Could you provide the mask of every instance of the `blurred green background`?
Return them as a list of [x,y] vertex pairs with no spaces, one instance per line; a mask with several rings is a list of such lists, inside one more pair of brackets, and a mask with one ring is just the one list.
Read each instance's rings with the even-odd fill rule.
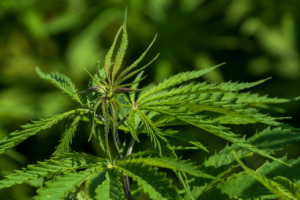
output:
[[[158,31],[158,37],[142,64],[151,60],[159,52],[159,58],[146,69],[147,78],[142,82],[142,86],[152,82],[158,83],[173,74],[183,71],[206,68],[224,62],[228,64],[206,75],[201,79],[213,82],[231,81],[254,81],[272,76],[271,80],[252,89],[252,92],[287,98],[300,96],[300,66],[299,62],[300,4],[298,0],[273,1],[249,0],[134,0],[130,1],[112,0],[108,1],[90,0],[0,0],[0,139],[32,120],[58,114],[77,107],[76,102],[72,101],[53,86],[40,79],[35,72],[35,67],[39,66],[45,72],[57,71],[70,77],[80,91],[86,89],[89,77],[82,68],[94,72],[98,59],[102,64],[105,55],[118,29],[121,25],[125,7],[128,6],[128,15],[127,26],[129,37],[129,46],[123,67],[132,63],[147,47]],[[60,126],[56,125],[49,131],[44,131],[29,139],[0,158],[0,179],[14,170],[50,157],[58,143]],[[209,155],[224,147],[225,141],[203,131],[189,126],[175,128],[197,137],[209,150],[209,154],[202,151],[192,151],[182,152],[183,159],[192,159],[200,163]],[[0,198],[7,200],[32,199],[39,184],[37,181],[29,184],[17,185],[11,188],[0,190]],[[103,155],[93,140],[87,144],[89,129],[87,125],[82,123],[73,142],[74,150]],[[274,116],[292,116],[292,120],[285,120],[288,124],[299,127],[300,113],[300,102],[284,103],[285,114],[261,110]],[[232,126],[232,130],[237,134],[251,136],[255,131],[263,129],[267,126],[255,124],[247,126]],[[299,142],[276,154],[280,156],[288,152],[291,159],[299,156]],[[264,161],[260,156],[249,158],[247,164],[255,168]],[[142,145],[137,143],[135,151],[151,147],[147,137],[141,136]],[[121,135],[122,140],[126,139],[129,143],[129,137]],[[144,195],[138,199],[147,199]]]

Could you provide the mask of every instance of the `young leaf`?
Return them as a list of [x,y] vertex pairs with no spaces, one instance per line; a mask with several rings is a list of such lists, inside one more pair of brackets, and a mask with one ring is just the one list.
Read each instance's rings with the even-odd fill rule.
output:
[[134,63],[124,70],[119,74],[116,80],[116,83],[118,83],[118,85],[121,79],[126,80],[123,77],[127,75],[127,73],[128,73],[140,63],[145,56],[147,52],[150,48],[154,42],[156,38],[157,35],[156,34],[153,40],[149,46],[146,50]]
[[114,49],[117,39],[123,27],[120,27],[120,28],[117,33],[115,37],[114,41],[105,58],[104,66],[106,74],[108,81],[109,84],[112,84],[112,81],[110,73],[111,69],[110,71],[111,63],[111,59]]
[[[100,62],[98,60],[96,71],[96,75],[94,77],[98,78],[105,86],[108,86],[108,84],[105,80],[106,77],[105,70],[103,67],[101,70],[100,66]],[[91,80],[93,80],[92,78]]]
[[126,27],[127,12],[127,8],[124,15],[123,26],[122,25],[123,29],[122,41],[118,52],[117,53],[113,68],[112,73],[112,82],[114,83],[115,78],[120,68],[126,51],[128,43],[128,39]]
[[[156,57],[155,57],[148,63],[139,69],[132,72],[125,76],[120,80],[115,84],[118,85],[119,85],[126,80],[138,73],[143,70],[153,62],[156,60],[159,55],[158,53]],[[143,79],[146,77],[142,78]]]

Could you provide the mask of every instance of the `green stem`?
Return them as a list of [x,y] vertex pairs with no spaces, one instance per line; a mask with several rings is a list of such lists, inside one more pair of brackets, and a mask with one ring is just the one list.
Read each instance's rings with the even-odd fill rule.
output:
[[[125,198],[129,200],[133,200],[131,196],[130,184],[128,175],[126,173],[125,175],[122,179],[124,189],[125,197]],[[116,145],[115,148],[118,155],[120,148],[121,150],[121,144],[117,128],[120,123],[117,123],[117,126],[113,124],[112,128],[114,129],[113,132],[115,137],[114,140],[116,141]],[[123,158],[123,154],[121,153],[118,158],[119,159]],[[111,108],[111,114],[113,118],[113,111]],[[120,120],[124,122],[126,120]]]
[[[129,200],[133,200],[131,196],[130,184],[128,175],[126,173],[125,175],[122,179],[125,195],[125,197]],[[121,143],[119,137],[117,129],[116,132],[115,137],[118,147],[118,148],[117,150],[117,146],[116,149],[116,150],[118,154],[118,149],[119,149],[121,149]],[[118,158],[119,159],[123,158],[123,154],[121,153]]]
[[109,156],[109,160],[112,161],[111,154],[110,155],[110,150],[108,140],[109,126],[109,122],[110,118],[109,120],[108,106],[107,108],[108,104],[107,106],[106,101],[103,101],[102,104],[103,114],[104,118],[105,130],[105,143],[108,155]]
[[131,155],[133,148],[133,147],[135,143],[135,139],[132,137],[128,148],[127,151],[126,156],[127,156]]

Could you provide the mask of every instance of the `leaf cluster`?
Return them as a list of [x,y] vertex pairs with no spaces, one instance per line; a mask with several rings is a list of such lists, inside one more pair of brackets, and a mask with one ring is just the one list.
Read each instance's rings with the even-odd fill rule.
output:
[[[61,138],[57,147],[50,159],[19,170],[0,181],[0,189],[39,178],[44,178],[43,186],[37,190],[37,196],[33,199],[113,199],[131,199],[138,195],[141,191],[148,194],[151,199],[229,199],[233,198],[248,199],[299,199],[299,184],[292,181],[300,179],[300,174],[297,169],[300,160],[287,160],[286,157],[276,158],[273,153],[300,139],[299,129],[291,127],[279,121],[284,118],[276,118],[259,112],[258,108],[275,109],[267,104],[288,102],[300,98],[288,99],[271,98],[241,91],[263,83],[268,79],[249,83],[229,82],[219,83],[197,82],[199,77],[219,67],[223,64],[202,70],[179,73],[163,81],[157,85],[139,89],[139,82],[143,80],[143,70],[157,58],[157,56],[145,66],[135,69],[145,56],[155,40],[156,36],[144,53],[131,65],[121,71],[121,66],[127,49],[128,41],[125,12],[124,22],[105,58],[103,67],[98,63],[95,75],[88,73],[91,77],[87,90],[78,93],[76,87],[68,77],[58,73],[44,74],[41,70],[37,69],[39,76],[52,84],[80,104],[81,108],[76,109],[45,119],[22,126],[22,130],[13,132],[7,137],[0,140],[0,155],[37,133],[62,121]],[[231,143],[219,152],[206,159],[201,165],[182,159],[177,155],[176,151],[193,149],[208,152],[208,148],[186,133],[178,132],[167,127],[174,125],[187,125],[192,125],[224,139]],[[89,139],[95,137],[99,145],[106,154],[105,158],[83,153],[72,152],[71,145],[79,122],[89,124],[91,130]],[[242,125],[251,123],[262,123],[270,126],[264,130],[247,139],[231,131],[227,124]],[[254,152],[272,160],[272,162],[267,162],[256,171],[251,170],[240,161],[250,157]],[[140,142],[139,134],[147,134],[153,144],[153,149],[141,152],[133,152],[134,142]],[[92,190],[86,183],[88,194],[80,189],[84,182],[98,176],[104,174],[103,180]],[[172,184],[172,180],[166,177],[165,173],[160,172],[159,168],[169,169],[176,175],[181,184],[178,188]],[[132,139],[128,145],[124,142],[122,146],[119,137],[120,130],[131,135]],[[168,138],[175,138],[189,144],[188,146],[177,146],[170,143]],[[113,63],[112,58],[119,35],[123,32],[119,49],[116,54]],[[117,156],[113,158],[110,151],[109,138],[113,140]],[[130,191],[129,177],[139,186],[136,191]],[[246,171],[236,174],[229,174],[236,166],[240,166]],[[134,75],[136,79],[131,83],[123,83]],[[104,125],[104,135],[99,131]]]

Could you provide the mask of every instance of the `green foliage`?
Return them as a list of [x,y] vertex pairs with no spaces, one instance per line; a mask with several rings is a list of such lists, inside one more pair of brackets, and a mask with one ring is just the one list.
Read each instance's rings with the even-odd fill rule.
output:
[[[269,163],[268,161],[263,165],[255,172],[247,168],[247,171],[236,174],[230,175],[227,179],[223,179],[219,185],[207,194],[206,194],[204,199],[229,199],[235,197],[245,199],[258,198],[260,197],[273,199],[274,195],[273,196],[272,192],[278,192],[279,189],[282,192],[278,185],[273,182],[272,179],[280,175],[288,178],[292,180],[299,180],[300,176],[298,168],[299,166],[299,158],[295,160],[288,160],[287,162],[293,167],[289,167],[276,162]],[[287,157],[280,158],[286,162]],[[264,184],[269,185],[264,188]]]
[[280,190],[281,190],[285,197],[288,197],[290,199],[297,200],[299,197],[297,193],[298,192],[300,188],[299,189],[299,184],[295,184],[293,183],[288,179],[284,177],[280,176],[273,178],[273,182],[277,183]]
[[126,164],[132,162],[143,163],[144,165],[148,165],[152,166],[165,168],[174,170],[175,171],[179,171],[187,173],[192,175],[196,177],[201,177],[213,179],[214,177],[210,175],[204,173],[200,171],[198,167],[197,167],[192,163],[187,161],[175,159],[173,158],[163,157],[165,158],[152,158],[150,157],[144,158],[141,157],[137,159],[125,160],[127,159],[121,160],[116,164],[121,165]]
[[17,145],[21,142],[34,135],[38,132],[45,129],[49,128],[55,124],[59,121],[64,119],[71,115],[76,114],[74,113],[82,112],[82,108],[77,110],[72,110],[62,114],[46,119],[42,119],[39,121],[33,121],[33,123],[31,124],[27,124],[20,127],[24,129],[25,130],[15,131],[9,134],[9,136],[4,138],[0,140],[0,155],[2,154],[9,149],[12,148]]
[[268,179],[264,176],[257,173],[250,169],[240,161],[234,151],[233,153],[237,160],[239,164],[245,171],[262,184],[269,190],[273,193],[278,197],[281,199],[288,200],[288,199],[284,193],[283,193],[278,185],[272,181]]
[[62,134],[62,139],[59,141],[60,143],[53,155],[56,155],[61,154],[67,152],[71,152],[71,149],[69,145],[72,143],[72,136],[73,138],[75,133],[79,120],[80,122],[81,117],[82,116],[77,116],[67,129]]
[[82,105],[84,105],[84,103],[80,97],[76,93],[77,90],[76,90],[75,86],[70,79],[71,78],[66,77],[66,76],[56,72],[55,73],[53,72],[49,74],[45,74],[38,68],[36,68],[36,70],[39,76],[43,79],[47,81],[55,86],[70,97]]
[[[155,41],[156,35],[145,52],[133,63],[123,70],[122,66],[128,44],[128,39],[126,25],[127,11],[126,9],[123,24],[119,29],[101,67],[99,61],[94,76],[86,70],[91,78],[87,89],[78,93],[74,85],[69,78],[58,73],[45,74],[37,68],[39,76],[57,87],[84,107],[72,110],[53,117],[22,126],[23,130],[14,132],[0,141],[0,155],[40,131],[48,128],[63,120],[59,144],[50,159],[20,170],[0,181],[0,189],[40,178],[44,179],[43,186],[36,191],[38,195],[33,199],[109,199],[113,200],[122,199],[131,200],[133,195],[138,195],[141,190],[152,199],[162,200],[189,199],[255,199],[268,198],[295,199],[299,198],[299,184],[291,181],[300,181],[299,166],[299,159],[289,160],[275,157],[273,153],[299,140],[299,129],[287,125],[278,121],[285,118],[277,118],[260,112],[257,108],[275,109],[266,104],[289,102],[300,98],[286,99],[270,98],[240,91],[259,85],[269,79],[247,83],[232,82],[214,83],[198,82],[198,78],[218,68],[223,64],[199,70],[183,72],[166,79],[158,84],[139,89],[139,82],[143,80],[143,70],[155,60],[157,56],[144,66],[132,71],[140,63]],[[187,132],[179,132],[165,127],[173,125],[186,125],[189,124],[232,143],[208,158],[200,165],[187,160],[183,160],[177,150],[200,149],[208,153],[210,147],[206,147]],[[87,122],[91,130],[89,141],[94,137],[105,154],[104,158],[83,153],[72,152],[71,145],[80,121]],[[252,124],[255,123],[266,124],[275,128],[269,127],[247,139],[235,133],[223,125]],[[264,164],[256,171],[250,170],[241,160],[249,157],[254,153],[273,160]],[[140,152],[132,153],[135,142],[145,142],[138,138],[139,134],[147,134],[155,148]],[[127,146],[125,141],[121,147],[119,130],[126,132],[130,132],[131,140]],[[177,176],[179,184],[175,187],[167,176],[165,169]],[[120,46],[112,62],[114,50],[120,33],[123,32]],[[188,143],[193,147],[174,144],[168,138],[174,138]],[[138,185],[137,192],[130,192],[130,182],[131,178]],[[236,166],[240,166],[246,171],[236,174],[231,172]],[[122,83],[135,76],[134,82],[129,83]],[[82,183],[87,181],[85,185],[88,192],[84,191]],[[99,178],[100,173],[105,173],[105,177]],[[116,149],[115,154],[111,153],[112,148]],[[163,168],[164,172],[160,172],[158,168]],[[104,134],[100,133],[103,127]]]
[[122,190],[119,189],[123,187],[119,181],[118,172],[115,170],[111,169],[106,172],[106,180],[100,185],[95,189],[96,194],[95,198],[98,199],[116,200],[120,200],[124,199],[124,195]]
[[63,199],[68,196],[70,192],[72,193],[76,191],[76,187],[80,187],[81,183],[87,179],[93,174],[98,171],[95,169],[87,169],[87,170],[76,173],[72,172],[66,172],[59,176],[54,177],[54,179],[46,182],[44,183],[45,187],[43,187],[37,190],[38,196],[33,199],[39,200],[48,199]]
[[67,171],[73,170],[90,167],[98,165],[104,161],[101,158],[85,154],[75,153],[66,153],[68,154],[63,154],[59,156],[54,157],[49,160],[44,162],[40,162],[35,165],[30,165],[22,170],[16,170],[17,173],[6,176],[6,179],[0,181],[0,189],[5,187],[9,187],[15,184],[20,184],[26,181],[33,180],[42,177],[48,177],[54,174],[58,174]]
[[157,168],[152,168],[148,166],[144,166],[143,163],[136,162],[130,162],[124,165],[118,166],[118,170],[119,169],[133,178],[134,181],[137,181],[138,185],[142,187],[144,192],[149,194],[150,198],[159,200],[166,199],[178,199],[178,194],[177,196],[176,188],[171,186],[171,180],[166,178],[164,173],[157,172]]

